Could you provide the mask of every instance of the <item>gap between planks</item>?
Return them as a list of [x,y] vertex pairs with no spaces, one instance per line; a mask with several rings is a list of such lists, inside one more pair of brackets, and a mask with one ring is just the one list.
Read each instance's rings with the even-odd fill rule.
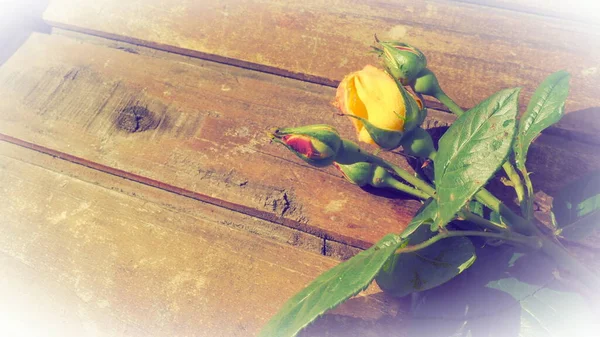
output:
[[[570,47],[580,45],[580,41],[571,41],[567,34],[575,34],[586,27],[565,25],[564,22],[552,22],[551,28],[561,34],[559,40],[555,35],[541,34],[535,35],[530,39],[521,39],[516,37],[524,35],[519,29],[531,30],[530,25],[520,26],[506,33],[501,28],[503,20],[507,20],[506,14],[493,16],[492,23],[497,26],[500,21],[500,31],[490,35],[481,35],[480,26],[476,15],[496,14],[507,11],[480,6],[484,11],[480,13],[475,10],[476,6],[459,2],[449,3],[441,1],[430,4],[440,12],[452,9],[449,18],[465,20],[470,23],[455,31],[452,25],[434,23],[423,14],[407,14],[401,17],[400,23],[407,21],[409,27],[419,27],[418,31],[423,33],[432,29],[437,32],[425,39],[423,43],[427,42],[442,46],[446,44],[457,45],[464,44],[466,49],[473,50],[471,54],[462,58],[441,47],[434,50],[428,50],[432,58],[445,70],[439,73],[447,81],[453,79],[445,87],[449,94],[454,95],[459,103],[464,102],[463,106],[473,106],[487,97],[482,94],[487,92],[491,93],[500,89],[519,83],[526,82],[523,99],[533,92],[534,88],[546,75],[555,70],[567,67],[562,60],[571,59],[568,55],[585,57],[586,62],[573,60],[574,64],[580,63],[589,67],[589,72],[596,68],[591,55],[587,55],[587,51],[594,51],[594,47],[590,46],[584,53]],[[190,26],[186,25],[185,33],[178,30],[177,25],[170,30],[159,33],[162,26],[151,19],[153,28],[147,31],[132,23],[134,29],[123,23],[127,21],[128,15],[116,14],[121,5],[117,2],[105,0],[104,13],[99,20],[85,20],[85,15],[92,15],[94,6],[80,3],[75,5],[67,1],[62,2],[57,0],[48,9],[44,17],[47,23],[60,28],[111,39],[111,40],[127,42],[169,52],[222,63],[238,67],[296,79],[302,81],[331,86],[336,86],[342,74],[357,69],[367,60],[362,58],[361,53],[350,53],[350,63],[346,62],[346,66],[328,66],[327,69],[339,69],[333,72],[323,69],[312,71],[312,65],[316,62],[310,62],[308,68],[291,66],[286,60],[291,57],[286,57],[288,51],[281,55],[280,48],[271,47],[282,42],[273,40],[271,44],[265,46],[266,53],[274,53],[272,62],[267,62],[248,54],[250,50],[238,50],[239,44],[227,47],[229,49],[204,49],[200,47],[205,38],[211,42],[217,32],[210,29],[205,30],[201,20],[190,19],[184,15],[194,15],[193,11],[189,13],[182,9],[184,17],[178,19],[183,23],[191,20]],[[570,139],[593,144],[600,144],[600,140],[597,136],[592,116],[588,116],[596,111],[593,107],[598,104],[587,93],[594,88],[592,78],[584,80],[581,74],[576,81],[578,85],[587,84],[580,88],[578,93],[573,93],[569,106],[580,113],[571,115],[556,126],[545,130],[546,134],[559,135]],[[490,47],[495,46],[496,39],[501,39],[508,46],[519,46],[523,44],[517,51],[507,53],[508,59],[498,56],[487,62],[486,53],[471,46],[480,43],[491,43]],[[331,27],[324,32],[319,31],[311,32],[308,36],[317,36],[322,33],[328,36],[324,41],[337,49],[336,54],[327,57],[340,58],[340,54],[344,54],[344,44],[339,43],[340,39],[346,36],[347,32],[335,31],[330,33],[340,35],[334,38],[329,35]],[[330,20],[342,20],[335,24],[344,24],[344,20],[324,9],[318,1],[306,3],[306,11],[316,10]],[[539,64],[549,64],[539,69],[529,68],[529,63],[524,61],[533,52],[542,52],[548,54]],[[471,80],[471,85],[467,81],[463,85],[457,84],[463,77],[456,77],[456,73],[463,71],[466,67],[474,72],[477,68],[483,78],[476,78],[464,77],[465,81]],[[290,29],[290,43],[299,44],[299,39],[305,36],[292,27],[287,27],[288,22],[283,19],[282,28]],[[365,29],[373,29],[387,27],[387,23],[381,22],[385,18],[375,17],[376,21],[368,24],[368,28],[357,28],[361,36],[365,36]],[[381,10],[388,12],[394,8],[398,9],[411,2],[407,2],[398,7],[385,8],[390,4],[383,3],[374,5],[373,12],[366,16],[370,18]],[[171,30],[174,34],[181,34],[195,42],[191,44],[180,44],[175,40],[169,38]],[[495,84],[487,87],[485,77],[489,75],[495,79],[502,78],[511,78],[511,81],[499,80]],[[435,100],[428,100],[428,105],[436,109],[447,110]],[[317,55],[294,55],[294,58],[307,58],[303,64],[308,60],[318,59]],[[530,69],[517,76],[511,72],[519,66]],[[415,5],[418,10],[428,12],[429,4]],[[163,22],[178,21],[166,13]],[[450,40],[443,39],[444,34],[440,34],[440,28],[442,32],[447,32],[453,36]],[[291,11],[291,19],[301,14],[293,12],[296,8],[286,7]],[[206,15],[214,19],[215,13],[210,9]],[[487,73],[486,69],[493,65],[495,73]],[[460,8],[470,10],[464,18]],[[304,23],[314,24],[318,21],[313,18]],[[368,47],[362,39],[359,44],[362,48]],[[147,12],[141,9],[154,7],[140,7],[142,17]],[[494,55],[502,55],[505,50],[501,52],[495,51]],[[439,62],[442,57],[451,57],[445,61]],[[578,73],[580,69],[576,67],[570,70]],[[547,22],[539,19],[535,22],[543,24]],[[350,10],[342,4],[340,9]],[[550,41],[557,41],[557,45],[551,44]],[[414,15],[418,18],[407,20]],[[258,24],[259,29],[266,28]],[[282,46],[283,50],[291,46]],[[157,1],[159,7],[164,5]],[[85,12],[83,15],[73,13]],[[163,39],[156,37],[166,35]],[[526,105],[521,104],[522,111]],[[585,124],[586,120],[593,121]],[[407,39],[413,43],[417,41]],[[254,39],[258,42],[265,41]],[[575,102],[583,102],[574,105]],[[223,5],[227,4],[226,0]]]
[[[335,260],[220,225],[215,221],[228,215],[217,210],[206,212],[210,207],[172,194],[89,169],[5,142],[0,142],[0,177],[2,181],[0,212],[0,290],[0,317],[7,319],[0,327],[0,335],[13,335],[17,332],[29,331],[34,335],[62,336],[66,335],[129,336],[252,336],[269,319],[286,300],[318,275],[337,264]],[[375,284],[367,290],[329,314],[362,324],[362,335],[372,329],[379,330],[377,320],[381,319],[397,328],[402,326],[406,312],[400,302],[383,294]],[[180,208],[186,208],[192,212],[184,212],[165,204],[173,202]]]
[[[144,47],[168,53],[190,57],[257,72],[265,73],[285,78],[288,78],[304,82],[335,88],[339,85],[339,81],[320,76],[303,73],[294,72],[281,68],[227,57],[150,41],[91,29],[82,27],[74,26],[46,19],[45,22],[49,25],[53,27],[52,34],[69,36],[74,38],[87,36]],[[542,131],[543,134],[562,137],[570,141],[576,141],[588,144],[596,145],[600,145],[600,138],[596,137],[591,137],[587,134],[582,134],[573,130],[560,127],[561,126],[552,126]],[[446,106],[429,96],[425,96],[425,103],[427,107],[453,116]],[[465,111],[469,109],[465,107],[461,107]]]
[[[2,104],[1,133],[39,145],[217,198],[289,218],[321,230],[330,239],[360,248],[361,240],[372,244],[388,233],[402,228],[416,212],[420,202],[409,198],[390,198],[380,194],[362,194],[361,203],[351,206],[346,204],[350,196],[361,192],[343,180],[333,169],[319,170],[289,156],[283,148],[270,145],[263,132],[277,125],[302,125],[324,120],[333,125],[345,136],[353,134],[350,123],[334,114],[334,108],[329,105],[333,89],[325,87],[128,44],[111,42],[109,46],[103,44],[109,40],[86,36],[84,41],[57,35],[47,36],[36,34],[0,70],[1,91],[7,98]],[[130,116],[132,106],[144,111],[140,132],[133,132],[122,116]],[[378,218],[379,214],[393,214],[385,220]],[[48,55],[43,59],[35,58],[41,54]],[[89,38],[99,43],[85,43]]]
[[[548,192],[549,182],[554,182],[558,180],[564,180],[564,173],[576,173],[576,177],[582,172],[588,172],[596,169],[600,163],[600,158],[595,150],[596,144],[595,140],[567,130],[555,127],[549,127],[536,140],[532,146],[531,156],[539,160],[530,160],[531,172],[537,172],[533,177],[537,186]],[[87,43],[125,51],[131,53],[149,56],[156,58],[171,60],[174,55],[177,59],[182,58],[184,62],[189,62],[195,59],[205,61],[200,58],[178,53],[155,49],[141,44],[134,44],[116,39],[111,39],[100,36],[84,34],[76,31],[53,28],[53,34],[63,36]],[[423,127],[428,130],[449,127],[457,117],[445,111],[429,106],[429,112]],[[368,248],[369,244],[363,247],[363,243],[353,243],[355,247]],[[566,161],[554,162],[556,157],[566,159]],[[301,83],[307,81],[292,79]],[[257,70],[249,69],[258,73],[263,73]],[[234,65],[224,65],[239,68]],[[442,136],[438,133],[437,137]],[[223,64],[218,62],[214,63]]]
[[[90,69],[92,75],[95,70],[97,74],[101,74],[105,72],[101,66],[107,67],[103,60],[119,56],[123,58],[119,67],[116,62],[112,65],[114,69],[122,69],[119,71],[124,71],[130,68],[130,63],[139,57],[140,61],[143,60],[148,63],[161,68],[169,67],[169,63],[177,59],[177,61],[204,62],[206,67],[214,67],[220,69],[215,69],[216,72],[226,71],[228,70],[219,68],[229,67],[215,64],[211,65],[211,62],[207,62],[192,58],[185,60],[186,57],[171,54],[144,47],[139,47],[124,43],[110,42],[110,45],[106,45],[107,39],[92,37],[86,35],[78,34],[86,42],[93,42],[93,44],[111,49],[117,49],[121,51],[117,53],[107,52],[106,55],[97,48],[88,47],[82,49],[78,44],[66,41],[67,37],[58,38],[55,34],[52,40],[48,36],[42,37],[41,35],[31,41],[24,49],[21,54],[15,56],[16,60],[5,65],[7,71],[12,67],[17,69],[23,69],[23,66],[15,64],[20,56],[25,61],[20,64],[29,64],[30,69],[35,63],[39,68],[39,65],[34,62],[30,64],[31,60],[27,61],[23,53],[36,54],[42,53],[46,50],[52,50],[64,42],[65,46],[61,48],[63,49],[67,46],[71,46],[80,53],[84,60],[91,55],[98,58],[94,63],[90,63],[90,66],[96,66],[96,70]],[[73,153],[74,148],[69,147],[77,143],[88,144],[86,147],[102,146],[102,143],[98,143],[97,137],[76,137],[66,139],[75,143],[71,144],[67,141],[65,144],[65,139],[59,141],[60,137],[56,139],[54,135],[64,131],[64,127],[71,128],[79,124],[67,125],[57,124],[53,127],[54,124],[60,121],[65,122],[65,118],[64,109],[68,109],[70,100],[64,105],[57,106],[54,104],[55,111],[51,113],[47,112],[46,117],[40,117],[34,113],[35,107],[25,111],[19,112],[19,104],[13,103],[9,100],[7,107],[5,119],[7,122],[6,126],[12,125],[18,128],[9,127],[5,129],[4,133],[18,140],[27,141],[32,144],[43,146],[48,149],[53,149],[58,152],[63,153]],[[567,172],[570,174],[580,174],[600,165],[599,159],[593,148],[590,151],[589,147],[582,147],[581,144],[566,144],[563,139],[556,139],[550,142],[552,137],[542,137],[539,142],[532,147],[532,157],[537,157],[537,160],[533,161],[532,171],[541,173],[535,175],[533,179],[538,178],[538,181],[542,183],[538,186],[556,187],[556,181],[560,182],[564,177],[564,173]],[[368,223],[374,227],[357,227],[352,217],[363,219],[366,213],[354,212],[352,216],[346,217],[341,221],[337,221],[338,226],[329,226],[335,224],[336,220],[322,214],[322,209],[320,204],[315,208],[312,204],[308,214],[315,216],[310,226],[301,221],[297,222],[308,227],[303,227],[304,231],[322,238],[326,244],[332,242],[330,239],[348,244],[351,247],[367,248],[371,243],[380,238],[383,234],[387,234],[395,229],[395,224],[389,226],[373,221]],[[398,204],[385,198],[380,196],[380,197],[371,198],[371,202],[376,203],[383,206],[374,209],[378,211],[391,212],[399,215],[402,219],[406,220],[410,219],[416,210],[413,206],[405,202]],[[85,72],[79,73],[77,67],[73,68],[73,64],[80,64],[78,63],[70,63],[74,61],[67,57],[65,61],[66,68],[58,72],[50,72],[51,77],[59,76],[59,80],[63,76],[67,79],[75,81],[75,77],[78,81],[71,84],[76,87],[83,87],[87,88],[86,84],[99,82],[93,78],[85,77]],[[152,178],[159,182],[164,181],[168,182],[171,186],[175,187],[182,186],[184,191],[196,191],[203,195],[210,195],[211,191],[211,186],[202,186],[202,188],[196,189],[193,184],[191,185],[180,179],[171,176],[167,179],[161,174],[168,171],[141,173],[146,178]],[[84,158],[90,162],[97,163],[101,163],[107,168],[115,167],[115,163],[108,159],[110,152],[119,153],[119,147],[111,147],[102,152],[99,152],[95,150],[89,153],[79,151],[74,153],[75,157],[80,159]],[[285,89],[293,87],[298,91],[303,93],[320,91],[331,92],[332,88],[321,87],[306,84],[300,85],[302,82],[293,80],[279,79],[275,75],[270,79],[276,81],[270,85],[278,88],[283,84]],[[162,75],[173,76],[173,79],[178,79],[174,82],[176,90],[183,90],[182,96],[176,100],[182,104],[196,95],[184,90],[186,84],[185,77],[179,77],[177,69],[173,69],[173,71],[169,71]],[[245,205],[242,207],[248,207],[252,210],[257,209],[257,205],[254,201],[247,204],[237,194],[240,190],[229,191],[214,199],[217,200],[229,200],[228,205]],[[453,116],[448,114],[432,110],[427,122],[427,127],[446,126],[453,120]],[[123,171],[137,172],[144,167],[144,163],[129,163],[122,167]],[[326,105],[327,99],[318,95],[311,95],[310,105]],[[78,97],[86,95],[86,91],[77,91],[73,92],[65,89],[65,92],[61,92],[60,99],[53,99],[58,102],[62,102],[68,93],[73,94]],[[231,118],[239,117],[239,112],[247,108],[242,107],[242,110],[238,107],[224,113]],[[312,192],[304,193],[307,191],[302,191],[304,199],[300,199],[300,206],[304,203],[309,203],[312,198]],[[261,76],[262,81],[271,82],[268,77],[272,76],[259,73],[249,74],[252,79],[256,76]],[[310,120],[316,112],[311,108],[305,107],[300,111],[305,111],[309,118],[305,120]],[[266,211],[269,221],[280,219],[279,213],[274,214]],[[327,254],[332,253],[332,250],[328,249],[326,245],[320,245],[319,252]],[[54,52],[49,52],[49,55],[54,55],[60,59],[64,57],[63,52],[59,52],[55,50]],[[365,211],[376,216],[377,212],[372,212],[375,204],[371,204]],[[213,88],[207,88],[210,92],[221,94],[217,85]],[[187,76],[190,78],[195,78],[204,72],[195,72]],[[339,122],[335,126],[349,129],[349,125]],[[38,122],[35,128],[41,128],[38,132],[31,132],[34,124],[34,120]],[[56,93],[58,89],[50,87],[46,88],[49,93]],[[106,77],[100,77],[106,80],[114,79],[114,75],[109,73]],[[176,109],[188,110],[190,106],[181,106],[175,105]],[[8,91],[6,95],[21,97],[16,92]],[[340,187],[345,184],[341,178],[334,185]],[[286,188],[289,182],[280,182],[279,188]],[[43,123],[49,118],[57,118],[55,122],[51,123]],[[286,111],[282,106],[276,105],[273,107],[279,111]],[[114,160],[121,160],[126,157],[118,155],[115,157],[110,157]],[[207,103],[206,99],[194,103],[190,103],[193,109],[194,104]],[[549,165],[561,157],[560,165]],[[185,148],[194,154],[199,148]],[[293,220],[289,220],[288,224],[297,225],[294,220],[298,220],[302,218],[296,218]],[[51,56],[49,66],[58,62]],[[88,48],[95,51],[95,53],[83,53]],[[548,167],[555,167],[557,171],[548,172]],[[151,149],[150,152],[141,152],[147,155],[157,152]],[[187,178],[195,179],[198,174],[195,173]],[[247,83],[242,88],[253,90]],[[261,106],[259,101],[251,100],[251,104],[258,104]],[[160,93],[164,89],[162,84],[157,89]],[[321,185],[319,184],[308,184],[309,188]],[[204,135],[208,139],[212,139],[212,134]],[[31,84],[35,89],[37,85],[34,80]],[[102,103],[99,108],[104,109],[106,103]],[[252,179],[259,179],[255,176],[245,176],[245,178],[252,177]],[[229,129],[219,127],[215,130],[227,130]],[[88,61],[83,61],[84,67],[87,67]],[[183,167],[177,165],[172,168],[180,169]],[[60,81],[59,88],[63,85],[64,81]],[[127,72],[125,72],[124,76],[132,76]],[[191,162],[187,164],[199,164],[199,162]],[[275,155],[274,158],[281,158],[281,155]],[[284,90],[282,92],[294,94],[294,92],[288,92]],[[264,118],[272,116],[266,113]],[[43,90],[39,92],[44,95],[46,94]],[[308,179],[308,181],[318,181],[314,179]],[[137,141],[142,141],[142,138],[137,138]],[[215,121],[215,124],[208,124],[220,126]],[[298,116],[299,120],[306,121]],[[49,41],[54,41],[45,46]],[[280,118],[279,124],[284,119]],[[249,73],[245,70],[241,71],[237,71]],[[134,81],[129,85],[135,85]],[[172,139],[175,141],[180,142],[180,140]],[[28,118],[35,119],[27,121]],[[336,121],[329,119],[336,124]],[[286,159],[288,154],[285,151]],[[42,46],[38,48],[32,46]],[[230,68],[234,71],[234,66]],[[109,118],[106,114],[104,118]],[[303,165],[301,169],[306,169]],[[51,48],[52,44],[56,46]],[[88,135],[87,131],[83,133]],[[127,138],[118,138],[124,140]],[[368,228],[368,231],[364,229],[362,228]],[[240,98],[244,98],[243,94]],[[256,125],[264,125],[260,123]],[[43,136],[44,134],[51,136]],[[262,209],[259,205],[258,209]],[[324,95],[329,97],[329,94]],[[112,121],[112,116],[109,120]],[[436,123],[441,122],[441,125]],[[62,64],[60,61],[58,64]]]
[[[243,224],[233,221],[220,220],[221,224],[235,228],[294,246],[326,256],[332,257],[339,260],[346,260],[362,250],[368,248],[370,244],[362,241],[358,247],[329,239],[326,234],[306,225],[296,221],[277,216],[273,214],[205,195],[149,178],[111,167],[25,141],[0,133],[0,141],[4,142],[45,155],[60,159],[60,160],[129,181],[200,202],[246,216],[246,221],[259,220],[260,224]],[[275,232],[282,232],[281,226],[285,226],[282,233],[272,233]],[[136,192],[132,192],[132,196],[136,196]]]

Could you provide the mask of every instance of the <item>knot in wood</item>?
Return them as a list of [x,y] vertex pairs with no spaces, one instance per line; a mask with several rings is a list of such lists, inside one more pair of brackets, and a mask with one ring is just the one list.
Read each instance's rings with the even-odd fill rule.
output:
[[156,128],[158,124],[155,117],[153,113],[145,107],[138,105],[134,105],[125,107],[119,114],[116,120],[116,126],[120,129],[131,133],[140,132]]

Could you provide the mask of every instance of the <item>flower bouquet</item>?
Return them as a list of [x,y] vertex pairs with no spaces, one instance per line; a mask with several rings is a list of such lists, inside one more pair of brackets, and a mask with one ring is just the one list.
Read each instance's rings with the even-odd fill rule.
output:
[[[366,288],[374,279],[382,290],[398,298],[411,295],[413,316],[432,310],[431,303],[437,303],[432,290],[454,279],[472,266],[496,270],[483,286],[510,294],[523,311],[546,306],[554,310],[554,316],[532,312],[529,318],[540,330],[549,332],[548,321],[566,317],[558,309],[567,302],[582,311],[569,325],[590,326],[600,275],[570,253],[565,245],[582,240],[597,228],[600,203],[600,174],[593,174],[567,187],[554,199],[551,225],[541,224],[533,215],[534,190],[526,164],[528,150],[533,140],[544,130],[561,119],[569,88],[569,74],[563,71],[551,74],[538,88],[521,117],[517,120],[519,88],[501,90],[466,112],[442,91],[434,73],[427,68],[426,57],[417,48],[395,41],[378,41],[374,51],[381,57],[383,70],[369,65],[344,77],[336,91],[335,104],[354,126],[359,141],[375,145],[383,151],[401,149],[403,155],[419,159],[423,166],[411,173],[373,153],[367,152],[351,140],[343,139],[332,126],[316,125],[274,129],[270,134],[272,140],[283,145],[307,163],[320,167],[334,165],[351,184],[392,189],[423,201],[422,207],[403,231],[387,235],[370,248],[324,273],[286,303],[263,329],[261,336],[294,336],[320,316]],[[435,146],[430,134],[421,127],[428,113],[422,95],[433,96],[458,117]],[[514,265],[524,265],[526,269],[546,268],[550,275],[531,290],[520,280]],[[515,205],[503,202],[486,188],[486,184],[498,173],[504,183],[514,189]],[[555,291],[553,285],[557,282],[568,287],[568,291]],[[542,303],[532,304],[532,298]]]

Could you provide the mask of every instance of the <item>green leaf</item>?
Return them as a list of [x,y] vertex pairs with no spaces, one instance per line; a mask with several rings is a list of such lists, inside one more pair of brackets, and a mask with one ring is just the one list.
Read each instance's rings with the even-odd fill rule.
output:
[[561,190],[555,197],[553,201],[553,211],[558,227],[557,234],[566,238],[577,241],[582,240],[594,233],[600,231],[600,170],[587,175],[568,185]]
[[560,120],[564,113],[564,106],[569,90],[569,82],[570,74],[564,71],[559,71],[548,76],[536,90],[529,103],[527,110],[520,119],[519,128],[514,145],[515,159],[517,166],[520,170],[524,169],[529,147],[533,140],[545,129]]
[[473,200],[469,202],[469,211],[475,214],[485,218],[484,209],[484,208],[483,204],[475,200]]
[[[424,224],[433,224],[437,213],[437,204],[434,198],[428,198],[425,202],[420,208],[415,215],[404,231],[400,235],[401,239],[406,239],[411,235]],[[437,229],[432,229],[432,231],[437,231]]]
[[466,203],[494,174],[506,159],[512,146],[515,129],[519,89],[504,89],[493,95],[472,109],[466,112],[458,118],[440,140],[438,153],[435,159],[435,182],[437,193],[437,200],[439,211],[436,222],[440,227],[451,221],[454,216]]
[[[476,258],[474,246],[467,237],[452,237],[440,241],[428,247],[413,253],[398,253],[384,265],[376,280],[381,289],[397,297],[402,297],[412,293],[422,291],[436,287],[450,280],[472,265]],[[421,226],[408,237],[408,244],[412,245],[420,243],[432,237],[438,233],[430,231],[427,226]]]
[[[474,247],[469,239],[462,237],[456,237],[443,240],[431,246],[414,253],[396,254],[386,262],[376,280],[379,286],[385,291],[397,297],[405,296],[413,292],[426,290],[435,287],[448,281],[469,267],[475,260]],[[430,229],[428,225],[433,224],[437,213],[437,204],[434,198],[429,198],[419,210],[407,227],[400,235],[403,239],[407,239],[406,244],[418,244],[434,236],[437,232],[436,228]]]
[[477,250],[478,259],[469,270],[442,286],[419,294],[414,300],[408,335],[445,337],[456,336],[485,336],[494,337],[517,336],[527,337],[550,336],[596,336],[598,331],[592,328],[597,320],[592,304],[581,295],[555,278],[556,264],[540,252],[524,255],[511,248],[487,248]]
[[383,265],[404,242],[398,235],[388,234],[371,248],[359,253],[352,258],[323,273],[305,288],[286,302],[282,308],[267,324],[261,332],[259,336],[295,336],[304,328],[327,311],[334,308],[343,302],[366,288],[379,272]]

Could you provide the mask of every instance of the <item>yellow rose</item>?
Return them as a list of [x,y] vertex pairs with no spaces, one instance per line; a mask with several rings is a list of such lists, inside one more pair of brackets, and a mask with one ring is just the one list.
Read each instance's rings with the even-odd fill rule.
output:
[[[413,112],[408,114],[412,118],[407,119],[407,103],[406,98],[415,100],[418,106],[415,110],[422,110],[422,102],[409,91],[403,90],[409,95],[404,95],[395,80],[382,70],[367,64],[362,70],[351,73],[344,78],[337,88],[335,105],[345,114],[360,118],[350,118],[355,127],[359,140],[371,144],[376,144],[366,127],[364,121],[368,121],[373,126],[382,130],[403,133],[408,120],[412,120]],[[395,146],[384,146],[377,144],[383,147],[389,148]]]

